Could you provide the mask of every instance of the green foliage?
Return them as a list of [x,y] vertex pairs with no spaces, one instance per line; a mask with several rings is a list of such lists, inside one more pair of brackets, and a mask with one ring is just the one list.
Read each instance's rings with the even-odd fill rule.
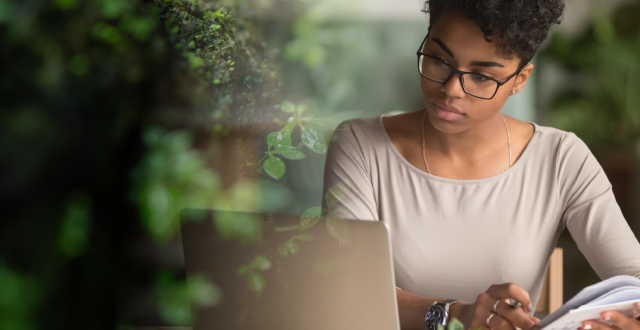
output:
[[327,211],[324,208],[315,206],[317,207],[312,207],[305,210],[301,216],[300,221],[300,230],[304,230],[309,228],[316,224],[321,218],[321,216]]
[[[274,155],[279,155],[288,160],[298,160],[306,157],[299,147],[292,146],[292,133],[298,125],[300,128],[300,141],[312,151],[321,154],[327,152],[327,143],[323,136],[327,130],[332,130],[339,124],[335,120],[301,116],[307,107],[301,104],[296,107],[293,103],[285,101],[274,107],[279,108],[284,112],[289,113],[293,113],[294,116],[289,118],[287,124],[277,132],[273,132],[267,135],[267,150],[264,157],[258,161],[257,165],[262,162],[262,168],[266,174],[274,179],[279,180],[285,173],[285,163],[279,158]],[[322,133],[317,129],[303,126],[303,122],[323,128],[326,131]]]
[[241,265],[237,270],[238,276],[247,276],[247,281],[249,289],[257,293],[258,297],[260,296],[266,286],[266,281],[263,275],[257,271],[266,271],[271,269],[272,265],[271,260],[267,256],[263,255],[258,255],[247,265]]
[[570,84],[565,84],[555,97],[551,105],[551,125],[564,130],[573,131],[593,149],[631,151],[640,140],[640,66],[640,26],[636,17],[640,11],[640,5],[636,3],[623,6],[611,17],[605,14],[596,16],[588,30],[582,35],[574,39],[558,34],[552,35],[549,46],[539,54],[541,63],[555,63],[574,78]]
[[313,239],[313,236],[306,234],[299,234],[292,237],[278,246],[277,249],[278,252],[281,257],[285,257],[289,254],[296,254],[299,250],[300,247],[298,241],[302,242],[305,241],[309,241]]
[[191,149],[192,137],[188,131],[176,131],[168,133],[160,129],[149,129],[145,136],[145,142],[149,150],[143,159],[140,165],[133,173],[133,178],[137,187],[133,195],[140,206],[141,215],[151,236],[160,241],[170,239],[178,226],[178,213],[185,207],[207,207],[220,190],[219,177],[206,166],[206,162],[198,151]]
[[70,195],[67,204],[63,221],[61,225],[58,243],[63,253],[70,257],[75,257],[83,253],[86,249],[89,225],[91,221],[91,202],[86,194],[76,192]]
[[194,275],[188,278],[188,292],[191,303],[200,307],[210,307],[216,305],[222,301],[222,292],[220,288],[203,275]]
[[33,276],[14,271],[7,266],[4,260],[0,259],[0,328],[5,329],[38,329],[33,319],[35,308],[42,298],[44,292],[39,280]]

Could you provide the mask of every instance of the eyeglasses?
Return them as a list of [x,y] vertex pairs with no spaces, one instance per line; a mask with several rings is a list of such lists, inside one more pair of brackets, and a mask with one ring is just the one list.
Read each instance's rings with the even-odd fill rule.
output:
[[428,33],[417,52],[419,73],[424,77],[437,83],[444,83],[450,79],[454,74],[458,74],[461,85],[465,93],[478,98],[488,100],[493,98],[497,92],[499,88],[515,76],[527,65],[526,63],[504,81],[500,81],[490,77],[477,73],[461,71],[452,67],[441,59],[421,52],[428,37]]

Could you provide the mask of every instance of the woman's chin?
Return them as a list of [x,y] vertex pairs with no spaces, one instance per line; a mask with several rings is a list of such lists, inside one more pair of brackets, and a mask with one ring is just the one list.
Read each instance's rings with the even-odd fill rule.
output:
[[466,125],[464,123],[467,115],[451,120],[445,119],[438,115],[437,110],[433,110],[429,109],[427,112],[427,116],[433,127],[437,130],[443,133],[453,134],[458,133],[467,129]]

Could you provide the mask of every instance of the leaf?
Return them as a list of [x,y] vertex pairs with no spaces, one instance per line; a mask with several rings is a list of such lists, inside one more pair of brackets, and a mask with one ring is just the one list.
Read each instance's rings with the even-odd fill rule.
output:
[[279,158],[271,155],[263,162],[263,168],[268,175],[277,180],[283,176],[285,172],[285,165],[283,161]]
[[462,322],[457,319],[453,318],[449,323],[448,326],[448,330],[465,330],[463,325]]
[[[298,123],[297,121],[293,120],[283,127],[280,131],[281,134],[282,132],[282,139],[289,138],[290,140],[291,134],[294,128]],[[290,144],[291,143],[287,144],[290,145]]]
[[290,240],[296,240],[296,239],[300,241],[309,241],[313,239],[313,236],[308,234],[300,234],[291,238]]
[[341,123],[338,120],[330,118],[304,118],[304,121],[320,125],[331,128],[335,128]]
[[217,304],[221,301],[222,296],[222,292],[219,287],[202,275],[194,275],[189,277],[188,281],[189,283],[187,288],[188,290],[189,297],[194,304],[200,307],[208,307],[213,306]]
[[298,104],[296,111],[297,109],[297,111],[299,115],[303,113],[307,108],[307,106],[303,104],[299,105]]
[[285,101],[285,102],[282,103],[281,107],[282,111],[291,113],[295,111],[295,106],[293,103]]
[[260,293],[263,291],[266,285],[266,282],[264,278],[260,273],[254,272],[253,271],[248,274],[247,280],[250,289],[255,292]]
[[440,324],[437,325],[437,330],[444,330],[443,326]]
[[281,146],[273,151],[274,154],[279,154],[283,156],[284,158],[292,160],[296,160],[300,159],[305,158],[305,154],[294,147],[292,146]]
[[334,206],[335,204],[344,199],[348,191],[349,182],[345,183],[343,182],[339,182],[327,190],[324,196],[326,201],[327,207],[330,211]]
[[320,219],[322,215],[323,211],[323,208],[319,207],[311,207],[304,211],[300,219],[300,228],[301,230],[305,230],[311,227],[317,223]]
[[311,150],[317,153],[325,153],[327,150],[327,145],[325,140],[319,132],[314,129],[310,128],[306,128],[301,125],[301,138],[303,143]]
[[296,242],[292,240],[288,240],[286,243],[288,250],[291,254],[294,254],[298,252],[299,248],[299,244]]
[[288,249],[286,243],[287,242],[280,244],[277,249],[280,256],[282,257],[286,257],[288,254]]
[[276,145],[279,132],[272,132],[267,136],[268,150],[270,150],[272,146],[274,146]]
[[340,246],[346,246],[350,245],[350,227],[348,222],[340,217],[339,213],[342,208],[338,208],[333,212],[332,212],[327,216],[326,225],[328,231],[331,237],[338,241]]
[[249,270],[249,267],[245,265],[241,265],[237,270],[237,274],[240,276],[241,276],[245,275]]
[[265,271],[271,268],[272,264],[268,257],[267,257],[263,255],[259,255],[254,258],[250,265],[251,268],[262,271]]

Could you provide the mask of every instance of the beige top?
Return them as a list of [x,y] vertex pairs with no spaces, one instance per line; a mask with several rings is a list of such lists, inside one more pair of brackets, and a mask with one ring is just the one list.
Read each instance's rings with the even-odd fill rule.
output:
[[397,287],[430,297],[451,298],[472,302],[494,283],[515,282],[528,291],[535,307],[539,298],[548,262],[561,232],[567,227],[577,245],[601,279],[624,274],[640,277],[640,245],[625,220],[611,190],[611,185],[601,167],[585,144],[575,134],[532,123],[536,129],[528,145],[516,163],[500,175],[479,180],[457,180],[433,176],[412,166],[396,149],[383,126],[382,117],[345,121],[335,132],[329,148],[325,168],[324,193],[341,182],[350,187],[341,189],[335,188],[328,193],[341,200],[333,208],[347,218],[385,221],[390,231]]

